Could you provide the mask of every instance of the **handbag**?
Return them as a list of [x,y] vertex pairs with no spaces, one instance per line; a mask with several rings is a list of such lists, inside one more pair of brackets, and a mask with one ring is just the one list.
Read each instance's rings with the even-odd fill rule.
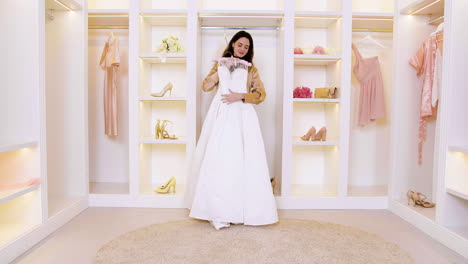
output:
[[328,88],[315,88],[315,98],[326,98],[328,99],[333,98],[337,98],[337,92],[338,88],[336,87],[332,87]]
[[296,87],[293,91],[293,98],[312,98],[312,93],[309,87]]
[[294,48],[294,54],[303,54],[303,52],[301,48]]

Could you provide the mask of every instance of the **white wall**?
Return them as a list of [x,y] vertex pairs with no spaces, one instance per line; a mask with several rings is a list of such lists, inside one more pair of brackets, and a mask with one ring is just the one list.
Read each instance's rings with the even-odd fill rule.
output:
[[[281,95],[282,86],[278,80],[277,75],[277,68],[282,66],[277,64],[278,44],[277,38],[279,33],[274,30],[246,30],[251,34],[254,41],[254,65],[258,68],[261,79],[263,81],[267,95],[266,100],[262,103],[255,106],[258,115],[264,141],[270,172],[270,177],[279,177],[281,172],[276,164],[281,162],[279,152],[281,147],[276,143],[281,141],[281,120],[277,119],[276,112],[282,110],[282,105],[278,105],[277,96]],[[227,44],[224,38],[224,31],[220,30],[202,30],[201,55],[201,68],[200,72],[202,80],[209,72],[213,64],[212,59],[220,57]],[[200,106],[198,106],[201,110],[201,116],[198,116],[197,122],[203,122],[212,98],[216,92],[207,93],[201,92],[201,83],[197,85],[199,93],[202,93]],[[227,43],[238,30],[226,30]],[[200,130],[197,131],[197,141],[198,139]]]
[[47,137],[48,183],[48,189],[49,197],[80,196],[85,194],[85,180],[87,173],[87,166],[86,117],[87,108],[85,95],[86,80],[84,71],[85,67],[84,63],[86,58],[84,42],[83,11],[55,11],[55,20],[46,20],[46,91]]
[[[89,110],[88,114],[89,126],[89,177],[91,182],[128,182],[129,176],[128,150],[129,130],[128,88],[129,84],[128,79],[128,30],[119,30],[98,29],[94,30],[89,30],[88,37],[88,94]],[[121,60],[120,67],[118,68],[117,97],[118,103],[117,107],[118,119],[118,136],[112,137],[105,135],[104,120],[104,84],[105,72],[99,65],[102,52],[110,32],[113,32],[115,37],[119,40],[119,52]]]
[[259,0],[255,1],[243,0],[238,0],[235,2],[223,0],[198,0],[199,8],[204,9],[224,9],[245,10],[272,10],[281,9],[283,6],[283,2],[288,0]]
[[15,138],[38,138],[38,101],[37,99],[39,87],[39,55],[38,38],[38,22],[37,2],[29,0],[5,0],[0,2],[0,34],[3,38],[0,42],[0,94],[0,142],[5,141],[10,141]]
[[88,8],[91,9],[129,9],[129,2],[132,0],[87,0],[88,2]]

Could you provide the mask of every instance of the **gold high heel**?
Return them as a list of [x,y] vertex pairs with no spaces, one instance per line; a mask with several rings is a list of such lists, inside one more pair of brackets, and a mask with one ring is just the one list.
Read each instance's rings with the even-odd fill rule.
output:
[[166,129],[166,123],[172,123],[171,121],[167,120],[160,120],[158,119],[156,124],[155,127],[155,139],[176,139],[178,138],[174,135],[171,136]]
[[410,200],[413,201],[414,206],[416,206],[415,202],[414,197],[415,192],[412,190],[408,190],[406,195],[407,197],[407,204],[410,205]]
[[427,197],[423,194],[412,190],[408,190],[407,195],[408,205],[410,205],[410,200],[414,201],[413,202],[414,207],[417,205],[421,206],[425,208],[431,208],[435,206],[435,203],[433,203],[426,201]]
[[161,132],[161,122],[158,118],[156,125],[155,126],[155,139],[162,139]]
[[160,186],[155,189],[155,192],[164,194],[168,193],[172,186],[173,189],[173,192],[176,193],[176,181],[175,177],[171,177],[164,185]]
[[170,95],[171,95],[172,87],[173,89],[173,85],[170,81],[169,83],[167,83],[163,89],[163,90],[158,93],[151,93],[151,96],[156,97],[163,97],[168,90]]
[[172,122],[168,120],[163,120],[163,122],[160,127],[160,132],[163,140],[164,139],[169,139],[173,140],[178,139],[174,134],[171,136],[166,129],[166,125],[167,123],[171,123],[172,125]]

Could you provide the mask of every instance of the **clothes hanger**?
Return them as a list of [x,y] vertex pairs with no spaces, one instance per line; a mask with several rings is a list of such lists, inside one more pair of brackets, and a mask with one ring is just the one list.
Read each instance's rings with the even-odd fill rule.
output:
[[214,59],[212,60],[215,62],[227,61],[231,61],[235,58],[235,60],[236,62],[247,66],[251,66],[252,64],[242,59],[236,58],[235,57],[231,56],[232,57],[222,57]]
[[381,48],[386,48],[385,46],[376,40],[371,36],[370,31],[365,37],[355,42],[355,44],[358,44],[366,42],[373,44]]
[[113,40],[115,37],[112,31],[109,33],[108,42],[112,42],[110,41]]
[[435,31],[430,34],[432,35],[436,35],[434,34],[442,33],[444,30],[444,22],[440,23]]

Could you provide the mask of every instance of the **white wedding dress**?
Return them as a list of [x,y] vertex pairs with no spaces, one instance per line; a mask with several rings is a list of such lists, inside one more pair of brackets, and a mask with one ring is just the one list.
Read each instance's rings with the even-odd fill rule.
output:
[[240,63],[233,64],[218,62],[218,69],[219,83],[217,92],[212,101],[206,117],[191,165],[192,189],[188,191],[188,208],[191,208],[190,217],[205,220],[229,223],[242,223],[246,225],[265,225],[274,223],[278,221],[277,209],[270,181],[264,144],[256,112],[252,104],[239,101],[229,104],[223,103],[220,95],[230,93],[229,89],[235,92],[245,93],[248,73],[248,66]]

